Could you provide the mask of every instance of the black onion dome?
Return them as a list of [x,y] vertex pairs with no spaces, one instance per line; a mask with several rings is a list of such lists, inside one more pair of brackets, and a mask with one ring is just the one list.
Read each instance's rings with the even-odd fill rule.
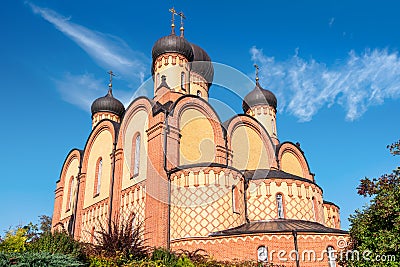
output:
[[208,83],[212,83],[213,80],[214,72],[213,66],[211,62],[211,59],[204,49],[203,49],[195,44],[191,43],[192,48],[194,56],[193,61],[191,64],[191,70],[201,75]]
[[152,49],[152,56],[153,62],[161,55],[165,53],[178,53],[186,57],[190,63],[193,59],[193,52],[192,47],[188,41],[183,37],[177,36],[173,34],[163,37],[158,40],[157,40]]
[[254,106],[259,105],[264,105],[266,104],[273,107],[276,111],[277,105],[277,99],[274,94],[270,91],[262,88],[257,80],[255,88],[250,92],[250,93],[246,95],[243,101],[242,107],[245,113],[249,110],[248,109]]
[[113,97],[111,88],[106,95],[106,96],[98,98],[92,103],[91,108],[92,115],[99,112],[108,112],[112,113],[121,117],[125,111],[124,105],[117,99]]

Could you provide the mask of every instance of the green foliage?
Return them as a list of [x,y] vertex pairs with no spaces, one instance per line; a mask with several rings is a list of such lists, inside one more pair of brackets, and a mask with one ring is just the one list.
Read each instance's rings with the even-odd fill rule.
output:
[[18,227],[20,228],[15,229],[11,229],[7,231],[4,239],[0,244],[0,252],[5,252],[9,253],[16,252],[24,252],[26,249],[26,242],[28,238],[27,235],[28,230],[25,228]]
[[[350,215],[350,236],[351,240],[350,245],[346,250],[355,250],[359,251],[360,255],[359,259],[349,259],[343,262],[349,266],[400,266],[400,199],[399,195],[400,189],[400,170],[399,168],[390,174],[386,174],[374,179],[363,178],[358,188],[358,194],[367,197],[371,197],[370,204],[362,209],[364,210],[357,210],[354,215]],[[390,150],[394,152],[398,145],[393,145]],[[377,259],[387,258],[385,261],[377,261]],[[395,257],[395,261],[387,259],[391,257]],[[365,253],[366,258],[361,255]]]
[[89,257],[87,261],[88,261],[89,267],[109,267],[118,266],[115,259],[106,258],[99,256],[93,256]]
[[83,266],[85,265],[72,257],[67,255],[57,254],[52,254],[45,252],[38,253],[32,252],[25,252],[23,253],[0,253],[0,266],[9,267],[7,266],[16,267],[57,267],[72,266],[70,267],[79,266]]
[[27,249],[33,252],[47,252],[53,254],[58,254],[56,253],[62,254],[69,255],[75,258],[79,259],[83,258],[82,246],[80,242],[76,241],[73,237],[65,232],[55,232],[45,231],[38,237],[34,239],[28,244]]
[[51,231],[52,223],[52,217],[45,215],[41,215],[40,217],[39,215],[40,224],[40,228],[39,228],[42,233],[47,233]]
[[167,266],[167,267],[171,266],[175,266],[176,261],[177,263],[178,258],[175,254],[163,248],[158,248],[153,251],[151,258],[152,261],[162,264],[161,266]]

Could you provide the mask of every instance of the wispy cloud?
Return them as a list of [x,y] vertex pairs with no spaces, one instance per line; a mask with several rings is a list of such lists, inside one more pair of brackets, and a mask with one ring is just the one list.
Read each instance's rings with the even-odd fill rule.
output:
[[[119,75],[118,79],[122,79],[131,85],[136,86],[143,82],[147,68],[147,59],[142,52],[133,51],[124,41],[117,37],[112,35],[99,32],[71,22],[71,19],[63,16],[53,10],[37,6],[31,2],[26,2],[30,7],[34,13],[39,15],[54,26],[58,30],[64,34],[78,45],[100,66],[106,70],[111,69]],[[96,88],[104,88],[104,84],[98,82],[91,74],[73,75],[68,73],[64,75],[65,80],[57,80],[58,88],[66,100],[86,110],[94,98],[99,97],[98,93],[94,94],[95,90],[90,86],[100,86]],[[71,84],[78,84],[90,87],[81,87],[76,90],[71,90]],[[76,79],[74,83],[70,83],[72,78]],[[69,83],[69,87],[62,86]]]
[[341,105],[346,110],[346,119],[352,121],[363,115],[370,106],[382,104],[385,99],[395,99],[400,97],[400,58],[397,52],[390,52],[386,49],[365,50],[361,55],[351,50],[346,59],[337,64],[330,66],[312,59],[306,60],[300,57],[297,50],[294,56],[285,61],[278,62],[272,57],[266,56],[260,48],[252,47],[250,51],[252,56],[252,60],[258,63],[261,67],[261,74],[265,86],[276,93],[279,101],[279,110],[290,113],[299,118],[300,121],[310,121],[315,114],[324,106],[329,107],[335,104]]
[[64,76],[59,79],[54,79],[55,84],[61,95],[64,101],[75,105],[87,111],[94,99],[100,96],[105,95],[104,88],[103,80],[95,78],[93,74],[74,75],[70,73],[66,73]]
[[332,27],[335,21],[335,19],[333,16],[329,21],[329,27]]

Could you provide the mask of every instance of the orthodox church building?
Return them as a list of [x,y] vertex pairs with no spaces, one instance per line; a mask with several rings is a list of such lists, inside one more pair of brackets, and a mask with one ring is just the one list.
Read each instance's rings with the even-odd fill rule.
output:
[[[190,250],[202,249],[215,258],[221,260],[263,260],[295,267],[297,261],[290,261],[289,253],[296,251],[300,254],[301,266],[336,266],[334,260],[326,257],[322,260],[304,260],[301,256],[305,250],[314,250],[318,259],[321,252],[341,249],[339,243],[347,238],[347,232],[340,230],[340,210],[337,205],[323,199],[323,189],[316,183],[304,153],[299,144],[279,141],[276,124],[277,99],[272,92],[262,88],[257,75],[255,87],[250,89],[243,101],[243,112],[223,122],[208,101],[209,92],[212,88],[214,72],[210,57],[204,49],[186,40],[182,26],[179,35],[175,34],[173,25],[171,34],[157,40],[152,49],[152,72],[154,84],[154,98],[138,97],[126,107],[113,96],[111,81],[107,95],[95,100],[91,106],[92,118],[92,130],[83,149],[71,149],[64,161],[59,179],[56,184],[53,220],[53,230],[63,226],[78,240],[93,242],[93,235],[100,226],[114,220],[122,220],[134,212],[136,224],[143,223],[143,234],[150,246]],[[278,259],[279,250],[284,250],[287,263]]]

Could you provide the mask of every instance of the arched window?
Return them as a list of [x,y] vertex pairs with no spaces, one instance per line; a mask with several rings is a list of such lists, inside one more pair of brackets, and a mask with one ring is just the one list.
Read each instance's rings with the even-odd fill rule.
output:
[[138,133],[134,136],[132,144],[133,142],[132,153],[133,153],[132,158],[132,173],[133,177],[137,176],[139,173],[140,157],[140,153],[141,137],[139,133]]
[[278,218],[284,218],[284,212],[283,199],[282,194],[277,194],[276,197],[277,208]]
[[186,77],[184,76],[186,76],[184,72],[181,72],[181,86],[182,90],[186,91],[186,86],[185,88],[186,81]]
[[102,171],[102,158],[100,157],[97,162],[95,178],[95,181],[94,186],[95,184],[94,192],[94,196],[96,196],[100,194],[101,183]]
[[197,91],[197,96],[200,97],[202,96],[202,94],[200,90]]
[[336,260],[335,251],[333,247],[332,246],[328,246],[327,248],[328,264],[329,267],[336,267]]
[[72,198],[74,183],[74,178],[75,177],[71,176],[69,184],[69,188],[67,202],[67,211],[71,209],[72,203]]
[[240,214],[239,206],[240,196],[239,188],[235,185],[233,185],[232,188],[232,205],[233,213]]
[[332,228],[336,228],[336,218],[334,215],[332,218]]

